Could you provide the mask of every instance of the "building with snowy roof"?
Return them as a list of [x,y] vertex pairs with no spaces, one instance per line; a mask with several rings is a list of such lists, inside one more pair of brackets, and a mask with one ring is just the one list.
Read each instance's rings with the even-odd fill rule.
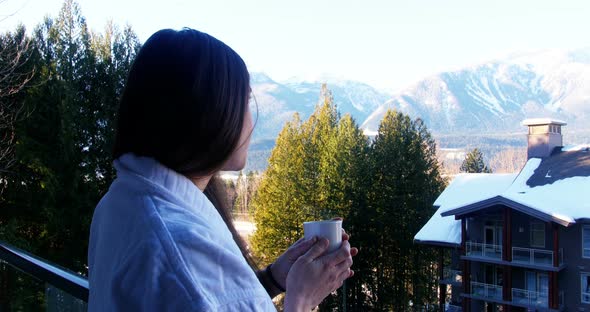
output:
[[[563,147],[561,131],[564,122],[551,119],[530,119],[523,122],[528,128],[528,161],[518,174],[461,174],[456,176],[434,203],[437,211],[415,236],[415,242],[439,247],[441,251],[440,270],[440,310],[485,311],[532,311],[590,311],[590,145],[583,145]],[[450,263],[445,263],[442,252],[451,249]]]

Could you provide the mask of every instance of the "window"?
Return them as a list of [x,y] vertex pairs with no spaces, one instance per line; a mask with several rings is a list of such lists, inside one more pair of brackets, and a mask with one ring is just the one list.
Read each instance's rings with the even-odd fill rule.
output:
[[552,125],[551,128],[551,133],[561,134],[559,133],[561,133],[560,129],[561,131],[561,127],[557,125]]
[[[545,222],[533,221],[530,225],[530,245],[533,247],[539,247],[544,248],[545,246]],[[590,231],[590,226],[589,229]]]
[[589,303],[590,305],[590,273],[581,273],[581,302],[584,303]]
[[530,126],[529,129],[529,134],[544,134],[549,132],[549,126],[545,125],[539,125],[535,126]]
[[583,228],[582,239],[583,257],[586,258],[590,258],[590,225],[584,225]]

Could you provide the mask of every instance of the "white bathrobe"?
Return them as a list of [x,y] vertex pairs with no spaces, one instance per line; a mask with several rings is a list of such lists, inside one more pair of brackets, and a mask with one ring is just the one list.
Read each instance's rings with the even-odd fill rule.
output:
[[116,160],[117,178],[95,209],[91,227],[88,257],[90,294],[89,299],[89,311],[276,311],[271,299],[243,257],[230,232],[215,208],[202,192],[187,178],[163,166],[153,159],[126,154]]

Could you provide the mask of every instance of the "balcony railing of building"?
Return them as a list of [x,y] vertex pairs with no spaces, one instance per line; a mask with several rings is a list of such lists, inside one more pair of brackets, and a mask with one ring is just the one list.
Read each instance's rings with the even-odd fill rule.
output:
[[462,283],[462,272],[459,270],[454,270],[450,268],[445,267],[443,270],[443,279],[442,281],[446,283],[454,283],[458,284]]
[[462,307],[460,306],[449,304],[447,304],[445,308],[445,312],[462,312]]
[[[531,248],[516,247],[512,247],[512,261],[514,262],[528,264],[543,266],[553,266],[553,260],[554,252],[550,250],[535,249]],[[558,265],[561,265],[563,262],[563,249],[560,248],[558,258],[559,262]]]
[[521,289],[512,288],[512,301],[515,303],[530,306],[544,307],[548,307],[548,292],[542,292],[532,291]]
[[[541,307],[548,308],[549,296],[547,292],[541,292],[512,288],[512,302],[516,304],[529,306],[530,307]],[[559,307],[563,306],[564,302],[564,293],[562,290],[559,294]]]
[[482,257],[495,259],[502,260],[502,245],[498,245],[479,243],[470,241],[466,241],[466,256]]
[[482,283],[478,282],[471,282],[471,295],[475,297],[486,299],[486,298],[498,300],[502,300],[502,286],[495,285]]
[[31,254],[9,245],[0,241],[0,311],[7,310],[38,310],[43,308],[47,311],[87,311],[88,281],[84,276],[61,268]]

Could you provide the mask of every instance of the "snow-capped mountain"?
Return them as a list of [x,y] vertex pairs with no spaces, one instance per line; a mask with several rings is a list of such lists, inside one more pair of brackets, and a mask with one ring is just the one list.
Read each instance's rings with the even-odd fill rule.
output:
[[342,114],[349,113],[361,124],[379,105],[383,104],[389,96],[363,83],[343,80],[326,80],[314,82],[310,81],[291,79],[287,82],[281,83],[275,81],[263,73],[251,73],[252,92],[258,108],[258,116],[253,141],[267,139],[274,139],[287,121],[292,119],[294,113],[298,112],[302,120],[308,119],[318,102],[322,83],[326,83],[334,97],[334,101]]
[[467,133],[484,134],[492,132],[524,131],[520,123],[524,118],[539,117],[549,117],[562,119],[568,122],[568,128],[586,129],[590,128],[590,49],[582,49],[574,51],[547,51],[515,55],[502,59],[457,71],[441,73],[427,78],[391,98],[381,105],[363,122],[362,127],[368,132],[375,132],[387,109],[396,109],[412,116],[422,118],[433,133]]

